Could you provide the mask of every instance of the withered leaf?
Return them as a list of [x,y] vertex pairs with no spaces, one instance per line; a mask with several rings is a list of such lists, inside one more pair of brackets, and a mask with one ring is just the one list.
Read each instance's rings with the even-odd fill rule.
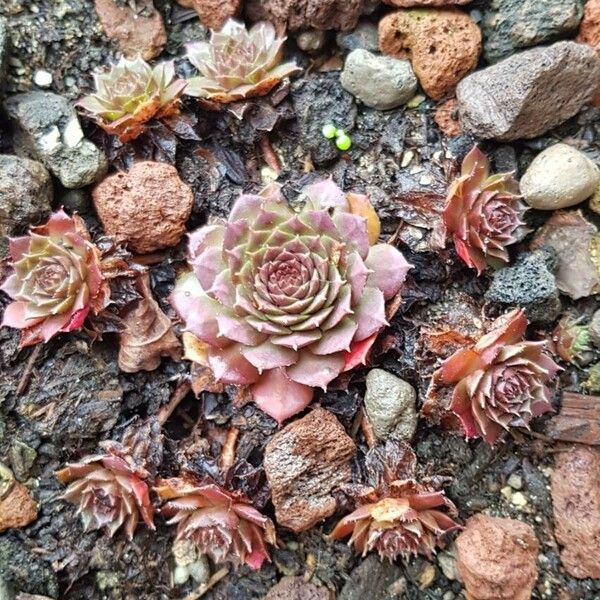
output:
[[169,356],[174,360],[181,360],[181,346],[179,341],[172,330],[170,319],[162,311],[152,295],[147,271],[137,277],[136,286],[141,298],[135,302],[121,315],[126,329],[119,335],[120,345],[118,360],[119,368],[125,372],[137,372],[141,370],[151,371],[158,367],[162,356]]

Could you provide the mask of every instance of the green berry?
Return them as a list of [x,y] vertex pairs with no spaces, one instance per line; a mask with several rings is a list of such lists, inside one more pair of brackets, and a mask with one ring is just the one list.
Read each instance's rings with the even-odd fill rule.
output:
[[336,139],[336,145],[339,150],[345,151],[349,149],[352,144],[351,139],[345,132],[341,132],[341,135],[338,131],[338,135]]
[[323,125],[322,132],[323,136],[328,139],[331,139],[337,136],[337,128],[332,124],[328,124],[324,126]]

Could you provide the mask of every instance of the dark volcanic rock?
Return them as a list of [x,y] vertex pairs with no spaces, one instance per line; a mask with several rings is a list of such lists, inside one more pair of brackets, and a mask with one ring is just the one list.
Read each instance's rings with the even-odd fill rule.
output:
[[555,252],[550,248],[542,248],[530,253],[523,253],[518,259],[514,265],[506,267],[495,272],[493,280],[486,294],[486,298],[490,301],[510,307],[519,306],[524,308],[530,320],[542,322],[552,322],[559,316],[561,309],[559,293],[553,271],[555,264]]
[[301,134],[301,145],[310,152],[313,160],[318,165],[324,165],[337,159],[340,154],[333,141],[324,137],[321,132],[323,126],[331,123],[349,133],[354,127],[357,113],[357,109],[352,96],[341,87],[338,74],[333,73],[316,76],[311,79],[302,79],[295,82],[292,86],[292,99],[297,116]]
[[317,408],[303,418],[288,425],[275,435],[265,448],[264,461],[265,472],[272,491],[272,498],[278,524],[289,528],[296,532],[306,530],[335,512],[337,504],[332,492],[342,484],[348,482],[351,476],[350,460],[355,451],[354,443],[334,415],[323,408]]
[[376,555],[371,554],[353,570],[348,581],[346,582],[339,595],[337,600],[388,600],[391,596],[389,588],[395,582],[402,577],[403,573],[402,569],[397,565],[388,561],[380,561]]
[[485,7],[482,24],[484,43],[484,56],[489,63],[496,62],[522,49],[547,43],[570,36],[576,31],[583,14],[583,8],[581,0],[518,0],[493,0]]
[[456,91],[461,124],[465,130],[480,138],[488,139],[511,140],[536,137],[555,127],[576,114],[584,105],[591,101],[600,83],[600,59],[592,48],[570,41],[557,43],[548,47],[533,48],[512,56],[492,66],[469,75],[458,84]]

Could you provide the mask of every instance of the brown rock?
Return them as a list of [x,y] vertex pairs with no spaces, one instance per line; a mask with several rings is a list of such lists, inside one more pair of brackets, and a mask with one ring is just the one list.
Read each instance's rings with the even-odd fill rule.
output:
[[442,132],[447,136],[451,137],[456,136],[462,133],[462,129],[458,117],[458,106],[456,98],[451,98],[438,106],[434,114],[434,120]]
[[581,445],[571,445],[567,451],[555,455],[555,469],[551,478],[551,491],[554,511],[555,537],[562,546],[561,561],[566,571],[575,578],[600,578],[600,556],[597,551],[600,546],[600,449]]
[[308,29],[328,30],[330,29],[346,31],[355,28],[363,8],[364,0],[247,0],[245,7],[246,14],[251,21],[266,20],[288,28],[289,30]]
[[465,528],[456,539],[457,555],[457,566],[469,597],[473,600],[529,600],[538,575],[537,558],[539,545],[533,529],[530,525],[514,519],[489,517],[480,513],[468,519]]
[[333,595],[324,587],[319,587],[309,582],[305,582],[303,577],[297,577],[285,576],[277,584],[270,589],[268,593],[264,596],[263,600],[331,600]]
[[[600,57],[600,0],[587,0],[585,5],[583,18],[580,24],[579,32],[576,41],[587,44],[593,47]],[[600,106],[600,90],[599,88],[591,103],[595,106]]]
[[151,0],[143,0],[140,7],[136,10],[129,7],[116,5],[115,0],[95,0],[95,8],[103,28],[107,36],[116,43],[123,55],[133,58],[139,54],[146,60],[156,57],[162,52],[167,41],[166,32],[161,15],[154,7]]
[[552,418],[548,426],[548,432],[551,437],[556,440],[581,443],[591,445],[600,446],[600,396],[591,396],[568,392],[563,392],[560,413]]
[[214,30],[220,30],[224,24],[229,18],[236,17],[240,12],[242,3],[241,0],[177,0],[182,6],[195,9],[199,17],[202,24]]
[[379,23],[379,43],[381,51],[396,58],[407,58],[411,60],[413,69],[427,95],[435,99],[440,99],[446,94],[453,91],[460,80],[476,67],[481,47],[481,33],[478,27],[467,14],[454,9],[408,9],[393,12],[385,16]]
[[38,506],[31,496],[27,487],[14,480],[8,491],[0,501],[0,533],[11,528],[20,528],[24,527],[35,520],[38,514]]
[[193,195],[191,189],[181,181],[175,168],[167,164],[155,162],[140,162],[133,165],[129,172],[120,172],[108,177],[95,187],[92,193],[95,208],[107,234],[114,236],[117,241],[125,243],[135,252],[143,254],[175,245],[179,242],[185,231],[185,223],[191,212],[193,201]]
[[424,7],[441,7],[455,5],[462,5],[470,3],[473,0],[383,0],[384,3],[399,8]]
[[334,415],[322,408],[317,408],[306,416],[288,425],[275,435],[265,448],[264,465],[267,478],[271,487],[277,522],[281,525],[298,532],[308,529],[320,521],[332,515],[336,509],[336,502],[331,492],[342,484],[348,482],[351,476],[350,459],[355,451],[355,445]]

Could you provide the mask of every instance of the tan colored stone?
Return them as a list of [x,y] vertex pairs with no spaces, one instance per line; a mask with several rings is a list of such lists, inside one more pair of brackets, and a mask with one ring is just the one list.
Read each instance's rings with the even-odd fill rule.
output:
[[459,81],[476,67],[481,47],[481,33],[479,28],[466,13],[453,9],[406,9],[393,12],[385,16],[379,23],[379,45],[382,52],[396,58],[410,58],[415,73],[426,94],[434,99],[439,99],[454,90]]
[[539,545],[533,527],[523,522],[512,519],[492,517],[477,513],[467,521],[465,527],[456,540],[458,570],[462,578],[469,598],[473,600],[529,600],[538,575],[537,560]]
[[458,114],[458,106],[456,98],[451,98],[438,106],[435,111],[434,116],[434,120],[442,132],[447,136],[451,137],[456,136],[462,133],[462,128],[459,121]]
[[185,224],[190,215],[193,203],[193,195],[189,186],[182,182],[175,168],[167,164],[155,162],[140,162],[134,164],[129,172],[118,172],[108,177],[95,187],[92,193],[95,208],[107,234],[113,236],[119,243],[125,243],[132,251],[143,254],[175,245],[180,241],[185,232]]
[[183,6],[195,9],[203,25],[214,30],[220,30],[224,24],[229,18],[236,17],[240,12],[242,3],[241,0],[176,0]]
[[324,408],[317,408],[306,416],[288,425],[275,435],[265,448],[264,459],[265,472],[272,491],[272,498],[278,524],[298,532],[306,530],[336,512],[337,504],[332,494],[333,490],[350,480],[351,476],[350,460],[355,451],[355,445],[335,416]]
[[20,528],[24,527],[35,520],[38,514],[38,506],[31,496],[27,487],[15,480],[10,487],[9,491],[0,501],[0,533],[11,528]]
[[305,582],[303,577],[297,577],[285,576],[277,584],[272,587],[264,597],[263,600],[332,600],[332,595],[326,587],[319,587],[314,584],[309,582]]
[[115,42],[124,56],[132,58],[140,54],[146,61],[159,55],[166,45],[167,39],[165,28],[161,15],[154,7],[151,0],[146,0],[148,15],[141,11],[135,11],[130,7],[117,5],[114,0],[95,0],[95,8],[103,28],[108,38]]
[[600,556],[598,552],[600,545],[600,449],[577,444],[573,444],[567,451],[555,454],[555,468],[551,478],[551,490],[554,514],[555,536],[558,542],[562,546],[561,559],[564,568],[571,576],[579,578],[600,578]]

